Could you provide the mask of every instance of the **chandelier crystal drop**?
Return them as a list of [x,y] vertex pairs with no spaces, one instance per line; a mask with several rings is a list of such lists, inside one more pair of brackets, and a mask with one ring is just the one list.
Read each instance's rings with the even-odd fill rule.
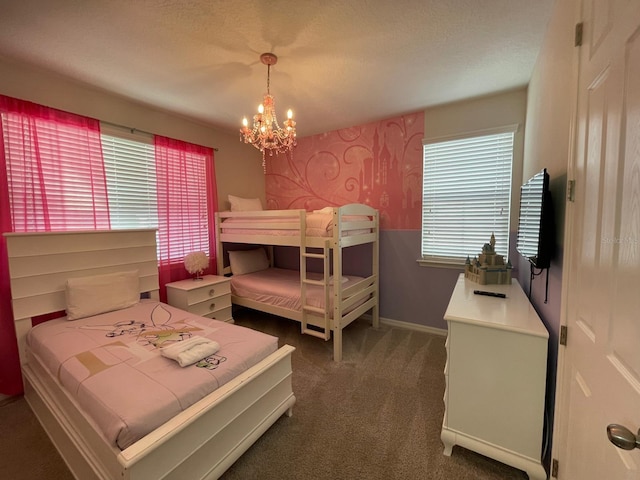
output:
[[280,127],[276,118],[274,97],[270,93],[270,66],[277,64],[277,56],[271,53],[263,53],[260,57],[261,62],[267,66],[267,91],[263,98],[263,102],[258,108],[258,113],[253,116],[253,124],[250,128],[247,118],[243,118],[240,134],[240,140],[252,145],[262,152],[263,159],[262,166],[266,174],[266,155],[273,156],[274,154],[285,153],[293,149],[296,144],[296,123],[293,119],[293,114],[290,108],[287,113],[287,118],[284,122],[284,128]]

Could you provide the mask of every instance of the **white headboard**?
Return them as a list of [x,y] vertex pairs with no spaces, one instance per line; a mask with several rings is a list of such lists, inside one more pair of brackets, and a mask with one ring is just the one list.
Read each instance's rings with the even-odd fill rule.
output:
[[137,229],[131,230],[49,232],[37,233],[4,233],[7,242],[13,311],[21,359],[24,363],[24,338],[31,327],[31,317],[64,310],[66,280],[70,278],[132,270],[139,270],[141,293],[149,292],[151,297],[157,299],[159,287],[156,248],[156,229]]

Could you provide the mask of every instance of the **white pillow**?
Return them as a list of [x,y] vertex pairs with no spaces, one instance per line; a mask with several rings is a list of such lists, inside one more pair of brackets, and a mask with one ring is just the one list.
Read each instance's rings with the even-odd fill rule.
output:
[[259,198],[254,198],[250,199],[238,197],[232,195],[228,195],[228,199],[230,203],[232,212],[249,211],[259,211],[263,210],[261,202]]
[[313,210],[313,213],[325,214],[329,214],[333,213],[333,207],[324,207],[324,208],[316,210]]
[[[350,280],[346,277],[342,276],[340,279],[340,283],[345,283]],[[332,274],[329,278],[329,284],[332,285],[336,282],[334,282],[334,277]]]
[[249,250],[228,251],[232,274],[239,275],[260,271],[269,268],[269,261],[265,251],[262,247],[257,249]]
[[68,279],[66,283],[66,308],[68,320],[74,320],[124,308],[134,305],[139,302],[140,297],[139,280],[139,274],[137,270],[124,272]]

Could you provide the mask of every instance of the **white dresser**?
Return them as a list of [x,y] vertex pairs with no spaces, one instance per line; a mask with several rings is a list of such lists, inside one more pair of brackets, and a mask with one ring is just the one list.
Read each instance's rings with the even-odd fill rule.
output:
[[187,279],[166,284],[167,292],[167,300],[170,305],[180,308],[194,314],[233,323],[231,302],[230,281],[228,277],[213,275],[206,275],[200,280]]
[[[445,411],[441,436],[445,455],[451,455],[453,446],[458,445],[527,472],[530,479],[543,480],[548,478],[541,462],[543,437],[548,332],[516,280],[510,285],[481,285],[467,280],[461,273],[444,316],[448,326],[447,349],[447,362],[445,368]],[[506,298],[475,295],[474,290],[504,293]]]

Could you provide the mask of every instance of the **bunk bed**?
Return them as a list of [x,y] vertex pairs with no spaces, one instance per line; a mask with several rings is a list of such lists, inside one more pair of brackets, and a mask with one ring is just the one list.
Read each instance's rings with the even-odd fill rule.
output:
[[[239,338],[261,333],[231,324],[197,316],[158,302],[158,277],[155,230],[136,230],[6,234],[11,281],[12,301],[26,400],[76,478],[140,480],[145,479],[219,478],[282,414],[290,415],[295,401],[291,386],[291,355],[294,349],[286,345],[279,348],[276,337],[271,337],[260,351],[250,351],[242,366],[234,362],[233,369],[208,393],[189,391],[195,397],[191,403],[180,400],[180,408],[157,426],[150,424],[135,436],[116,442],[102,426],[103,419],[90,415],[89,410],[113,396],[125,403],[140,400],[123,397],[123,388],[112,388],[113,395],[102,385],[102,393],[87,401],[61,385],[74,369],[85,368],[89,375],[77,390],[85,396],[92,392],[86,384],[110,369],[148,364],[156,376],[181,385],[185,377],[202,376],[221,362],[229,363],[239,350],[227,355],[226,345],[237,346]],[[182,367],[172,360],[162,357],[155,348],[158,344],[149,345],[138,332],[130,339],[115,331],[106,346],[90,347],[83,343],[104,335],[95,331],[114,323],[104,319],[110,317],[126,320],[115,324],[126,331],[137,314],[133,309],[146,309],[164,316],[164,325],[144,330],[146,340],[165,341],[167,330],[173,333],[195,330],[220,339],[220,356],[207,357],[207,364]],[[114,295],[102,295],[110,306],[99,315],[87,310],[78,315],[78,309],[95,308],[90,301],[79,307],[76,301],[83,291],[70,289],[69,285],[86,285],[87,280],[115,276],[129,279],[135,273],[134,305],[117,303]],[[52,340],[60,346],[59,333],[75,332],[75,350],[62,350],[63,358],[79,359],[81,365],[65,362],[56,375],[51,372],[49,351],[38,350],[36,344]],[[136,395],[143,397],[143,415],[152,410],[162,386],[155,391]],[[32,326],[32,318],[66,310],[68,316]],[[167,314],[190,328],[182,331],[167,323]],[[222,331],[236,335],[223,344]],[[112,365],[107,359],[116,357]]]
[[[216,231],[218,275],[231,275],[232,303],[301,322],[301,332],[328,340],[333,336],[333,359],[341,362],[343,330],[355,319],[370,311],[374,328],[379,327],[379,263],[379,216],[377,210],[363,204],[350,204],[339,207],[328,207],[310,212],[301,209],[289,210],[226,211],[216,213]],[[273,268],[273,246],[289,246],[299,248],[299,271],[287,276],[290,283],[293,275],[299,301],[295,306],[269,303],[266,298],[272,296],[269,288],[277,277],[285,275],[281,268],[271,276],[266,277],[265,292],[254,291],[252,296],[239,294],[245,287],[238,282],[245,282],[249,275],[265,276],[266,267]],[[240,244],[267,246],[269,265],[258,260],[259,267],[242,269],[241,275],[234,271],[230,256]],[[364,277],[344,275],[343,261],[346,250],[351,246],[370,244],[371,254],[369,266],[370,274]],[[307,261],[314,259],[322,265],[321,272],[310,272]],[[320,296],[321,302],[312,301]]]

